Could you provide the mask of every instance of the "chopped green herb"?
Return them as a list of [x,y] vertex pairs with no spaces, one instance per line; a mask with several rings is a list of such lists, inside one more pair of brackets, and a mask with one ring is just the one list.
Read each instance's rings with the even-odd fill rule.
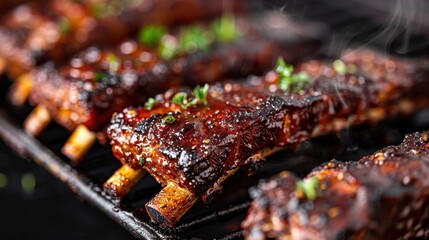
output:
[[343,61],[339,60],[335,60],[333,63],[333,67],[336,72],[343,75],[344,74],[347,72],[347,67],[345,63]]
[[141,165],[143,166],[146,162],[146,158],[140,157],[139,160]]
[[109,79],[109,75],[108,73],[103,71],[98,71],[100,72],[96,72],[94,76],[94,80],[98,82],[107,82]]
[[180,37],[179,44],[181,52],[190,53],[194,52],[198,50],[207,50],[213,41],[209,33],[210,32],[205,31],[201,26],[197,25],[187,27],[183,28]]
[[357,72],[357,68],[356,65],[352,64],[345,64],[343,61],[339,60],[335,60],[332,65],[334,69],[338,74],[343,75],[347,73],[353,73]]
[[169,60],[181,54],[192,53],[196,51],[201,51],[208,50],[211,45],[216,41],[221,43],[225,42],[229,42],[234,40],[242,34],[240,32],[236,27],[234,19],[231,14],[226,14],[225,16],[213,22],[210,29],[207,29],[200,25],[192,25],[181,29],[179,37],[175,38],[168,35],[166,29],[160,26],[152,25],[142,28],[139,35],[140,42],[151,47],[158,45],[158,52],[161,57],[166,60]]
[[194,98],[188,100],[188,94],[184,92],[179,92],[174,95],[172,99],[172,103],[179,105],[182,109],[186,109],[191,106],[200,103],[204,105],[208,104],[207,100],[207,96],[209,88],[209,84],[205,84],[204,87],[196,86],[193,91],[194,95]]
[[296,186],[296,190],[302,192],[307,199],[312,201],[313,200],[317,197],[317,194],[319,183],[318,179],[315,177],[313,177],[309,179],[305,179],[301,181],[297,182]]
[[96,3],[92,5],[90,9],[92,15],[98,18],[100,18],[104,17],[103,11],[104,13],[104,8],[102,3]]
[[213,22],[212,26],[212,30],[216,41],[221,42],[229,42],[233,41],[238,38],[241,34],[237,28],[235,22],[234,18],[232,14],[225,14],[225,15],[218,19]]
[[154,47],[159,45],[162,38],[167,32],[166,28],[162,26],[158,25],[149,25],[142,27],[139,33],[139,39],[140,43],[146,46],[150,47]]
[[68,19],[66,18],[62,18],[60,22],[59,23],[59,30],[62,36],[68,36],[71,31],[71,25]]
[[207,98],[209,87],[209,85],[207,84],[205,84],[204,87],[200,87],[199,85],[194,88],[193,92],[197,100],[204,105],[207,105]]
[[6,175],[2,173],[0,173],[0,188],[2,188],[6,187],[8,183],[8,179]]
[[298,74],[293,73],[295,68],[291,65],[286,64],[283,58],[279,57],[277,63],[276,71],[279,75],[279,88],[284,91],[300,91],[306,83],[308,83],[311,79],[310,75],[308,73],[304,72],[296,73]]
[[93,3],[92,4],[90,9],[91,13],[94,17],[102,19],[107,17],[116,16],[121,13],[126,6],[125,5],[130,1],[118,0],[109,0],[107,1],[100,1]]
[[358,70],[356,65],[352,64],[348,64],[347,67],[347,72],[350,73],[356,73]]
[[33,174],[31,173],[27,173],[23,175],[21,179],[21,186],[24,192],[28,194],[29,194],[33,193],[36,185],[36,180]]
[[167,124],[173,124],[175,121],[176,120],[174,116],[170,115],[168,115],[162,119],[162,123]]
[[174,38],[170,36],[166,35],[161,39],[158,50],[161,57],[166,60],[169,60],[173,58],[180,53],[180,50],[178,45]]
[[182,109],[186,109],[189,105],[189,101],[188,103],[187,98],[188,97],[187,93],[183,92],[178,92],[173,96],[172,101],[174,103],[181,106]]
[[302,89],[306,83],[308,83],[311,79],[310,75],[308,73],[304,72],[300,72],[296,74],[293,74],[292,76],[292,80],[295,85],[293,89],[298,91]]
[[157,103],[158,105],[158,101],[157,100],[153,98],[149,98],[144,105],[144,108],[148,110],[151,110]]
[[305,72],[300,72],[296,74],[294,74],[292,75],[293,81],[296,82],[307,82],[311,80],[311,78],[309,74]]
[[284,91],[290,90],[291,87],[293,83],[292,74],[294,70],[294,67],[291,65],[286,64],[283,58],[279,57],[277,61],[277,63],[276,72],[280,75],[279,84],[280,89],[281,89]]
[[107,60],[109,64],[109,70],[112,72],[117,72],[119,69],[119,65],[120,65],[118,57],[112,53],[110,53],[109,55],[108,53]]

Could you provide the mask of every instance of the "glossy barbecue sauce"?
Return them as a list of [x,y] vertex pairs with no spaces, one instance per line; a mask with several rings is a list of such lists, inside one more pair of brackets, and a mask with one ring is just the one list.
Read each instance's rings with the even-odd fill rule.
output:
[[429,185],[427,178],[429,171],[428,159],[429,155],[428,132],[423,132],[406,136],[402,144],[385,148],[356,162],[345,162],[331,161],[313,170],[306,178],[318,178],[317,195],[315,199],[308,199],[304,196],[297,194],[296,184],[299,180],[291,173],[284,172],[253,189],[252,194],[253,202],[248,216],[243,225],[247,239],[259,239],[264,236],[272,238],[315,239],[390,239],[423,237],[429,223],[428,207],[429,197],[428,191]]
[[[174,87],[183,86],[193,86],[200,84],[215,82],[227,78],[261,73],[270,68],[270,63],[278,56],[280,47],[276,47],[274,40],[266,39],[253,32],[248,34],[243,34],[229,42],[223,42],[213,41],[209,47],[205,49],[178,54],[171,59],[165,59],[160,52],[161,47],[149,47],[134,40],[124,41],[117,49],[107,50],[95,48],[90,48],[73,58],[68,65],[58,68],[47,65],[33,72],[34,88],[31,94],[31,101],[35,104],[39,104],[48,108],[56,120],[61,124],[72,130],[79,124],[83,124],[91,131],[103,131],[112,114],[119,111],[128,106],[137,106],[143,104],[150,97]],[[169,32],[163,37],[175,42],[181,42],[182,33],[195,28],[195,26],[183,26]],[[204,26],[210,31],[211,21]],[[242,69],[245,64],[248,68]],[[54,96],[51,91],[57,92]]]
[[[265,150],[297,143],[309,136],[343,128],[366,120],[377,121],[387,115],[399,112],[394,106],[396,101],[405,98],[413,92],[412,87],[422,86],[421,80],[411,78],[408,73],[397,69],[392,74],[394,81],[386,78],[370,78],[376,74],[372,72],[372,68],[363,71],[363,65],[356,61],[357,73],[338,74],[332,66],[314,60],[301,65],[298,70],[304,69],[312,76],[312,80],[299,92],[287,92],[277,89],[278,75],[271,73],[258,80],[250,80],[248,84],[228,83],[215,85],[210,88],[207,105],[198,104],[185,110],[170,101],[176,92],[172,91],[157,97],[159,103],[150,110],[139,108],[129,108],[114,116],[108,129],[114,154],[123,162],[135,168],[144,168],[162,184],[173,181],[206,200],[220,190],[223,180],[240,168],[248,169],[258,164],[262,158],[261,152]],[[167,124],[162,120],[169,115],[174,116],[174,122]],[[372,52],[360,52],[362,57],[374,57]],[[367,114],[370,109],[376,109],[375,113]],[[380,117],[379,108],[384,109]],[[395,64],[405,64],[400,61]],[[143,165],[139,159],[144,159]]]

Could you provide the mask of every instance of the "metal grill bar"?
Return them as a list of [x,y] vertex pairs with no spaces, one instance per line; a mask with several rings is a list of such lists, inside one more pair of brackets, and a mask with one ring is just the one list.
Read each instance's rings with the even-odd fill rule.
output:
[[247,201],[248,202],[241,203],[236,205],[230,206],[225,209],[218,210],[208,215],[200,216],[197,217],[193,220],[192,220],[180,225],[173,230],[176,232],[183,232],[192,229],[200,227],[217,221],[241,212],[247,211],[248,207],[250,206],[251,202]]
[[137,238],[142,239],[164,239],[168,238],[157,231],[149,224],[141,222],[137,222],[130,212],[122,211],[117,211],[115,205],[110,201],[102,196],[102,193],[98,187],[91,183],[91,181],[60,159],[48,149],[35,139],[31,137],[7,120],[4,112],[0,111],[0,137],[15,150],[22,155],[28,156],[49,171],[53,175],[68,185],[73,191],[87,200],[126,229]]
[[234,232],[226,235],[221,238],[217,238],[215,239],[224,240],[228,240],[241,239],[245,236],[244,235],[243,231],[236,231],[238,232]]

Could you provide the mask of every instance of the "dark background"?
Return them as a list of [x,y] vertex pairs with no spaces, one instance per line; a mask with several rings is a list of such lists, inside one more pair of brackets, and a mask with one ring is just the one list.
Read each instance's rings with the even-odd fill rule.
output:
[[[23,158],[14,153],[0,140],[0,174],[7,175],[7,185],[0,188],[0,239],[80,239],[84,240],[97,239],[134,239],[129,233],[89,204],[81,200],[63,183],[49,174],[46,170],[36,164],[31,160]],[[28,176],[29,173],[34,176],[36,184],[33,192],[24,191],[21,182],[24,175]]]

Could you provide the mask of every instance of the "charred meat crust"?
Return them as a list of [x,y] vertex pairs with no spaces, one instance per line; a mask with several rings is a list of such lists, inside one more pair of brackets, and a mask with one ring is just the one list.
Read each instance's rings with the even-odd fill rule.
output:
[[[278,75],[270,73],[263,79],[252,79],[248,84],[232,83],[217,84],[211,87],[208,96],[208,106],[198,105],[185,110],[170,101],[175,91],[171,91],[157,97],[159,103],[151,111],[140,108],[128,108],[114,115],[108,128],[108,132],[114,155],[124,163],[136,168],[144,168],[162,184],[172,181],[206,200],[212,189],[218,189],[228,174],[242,167],[246,169],[253,157],[263,150],[299,142],[308,136],[338,129],[367,120],[376,121],[402,111],[396,107],[398,101],[410,97],[420,104],[427,104],[427,98],[424,102],[417,100],[422,97],[414,94],[420,88],[428,85],[427,78],[413,78],[421,72],[427,70],[413,63],[377,56],[371,51],[352,52],[364,59],[378,57],[381,63],[366,69],[363,63],[355,61],[358,73],[337,74],[331,66],[317,61],[306,62],[300,66],[298,70],[305,70],[313,76],[313,81],[305,86],[303,91],[298,93],[286,93],[276,88]],[[388,61],[393,61],[394,67],[387,77],[370,78],[378,71],[388,71],[382,64]],[[166,124],[162,121],[168,114],[176,118],[173,124]],[[142,167],[140,159],[146,160]],[[377,114],[370,113],[375,109]]]
[[[271,68],[280,51],[286,51],[294,46],[302,46],[302,42],[291,43],[286,47],[279,47],[272,41],[253,32],[230,43],[216,44],[211,49],[186,55],[170,60],[162,60],[155,51],[144,47],[134,41],[125,41],[115,50],[102,50],[95,48],[90,48],[82,52],[70,61],[69,65],[57,68],[48,63],[32,72],[34,86],[30,96],[30,102],[35,105],[40,104],[49,110],[57,122],[71,130],[80,124],[84,124],[90,131],[101,131],[108,123],[113,113],[121,111],[124,107],[141,105],[150,97],[158,93],[162,93],[173,87],[182,85],[191,86],[213,82],[223,79],[262,73]],[[120,65],[117,72],[109,71],[109,57],[112,53],[119,60]],[[96,74],[104,76],[102,80],[94,80]],[[289,55],[289,60],[296,60],[296,56]],[[122,49],[132,49],[132,51],[124,53]]]
[[251,191],[251,195],[254,200],[243,226],[247,239],[363,239],[406,239],[427,237],[427,229],[429,225],[429,182],[427,178],[429,174],[429,151],[428,132],[423,132],[406,136],[402,144],[385,148],[356,162],[343,162],[333,161],[326,163],[312,171],[306,178],[316,177],[318,181],[318,195],[313,201],[298,196],[296,192],[296,183],[299,179],[292,174],[285,172],[262,183]]
[[[75,128],[80,124],[85,124],[89,130],[101,130],[113,112],[128,105],[133,105],[146,100],[145,94],[151,91],[159,90],[152,80],[161,85],[171,86],[167,81],[171,79],[165,71],[155,75],[150,73],[161,67],[155,63],[156,57],[148,51],[140,48],[135,50],[134,54],[121,55],[123,64],[119,67],[118,74],[112,74],[108,71],[109,63],[109,56],[114,53],[107,51],[101,51],[96,48],[90,48],[71,60],[70,65],[57,69],[51,64],[47,64],[32,73],[34,86],[30,96],[30,103],[35,104],[40,104],[49,110],[57,122],[71,130]],[[150,61],[140,61],[137,54],[146,54]],[[132,63],[134,67],[128,67]]]
[[[83,22],[86,18],[90,17],[88,9],[83,4],[73,1],[63,0],[57,1],[35,1],[20,5],[3,17],[0,26],[0,56],[7,60],[9,73],[15,76],[23,71],[27,71],[32,67],[44,62],[49,59],[60,61],[69,55],[74,48],[79,46],[82,42],[77,40],[71,33],[75,25],[86,29]],[[67,29],[63,26],[67,21]],[[83,35],[83,32],[78,33]]]
[[99,17],[94,9],[99,5],[83,1],[64,0],[33,2],[21,5],[5,16],[0,24],[0,56],[7,59],[10,70],[14,76],[28,70],[49,60],[53,61],[58,64],[62,63],[78,52],[92,45],[103,46],[108,46],[115,44],[136,33],[142,25],[149,23],[156,23],[168,26],[195,21],[197,19],[209,19],[219,15],[226,8],[233,12],[243,12],[246,8],[241,0],[231,1],[227,6],[217,1],[208,2],[200,0],[196,1],[192,0],[179,1],[177,0],[135,1],[139,4],[131,4],[115,15]]

